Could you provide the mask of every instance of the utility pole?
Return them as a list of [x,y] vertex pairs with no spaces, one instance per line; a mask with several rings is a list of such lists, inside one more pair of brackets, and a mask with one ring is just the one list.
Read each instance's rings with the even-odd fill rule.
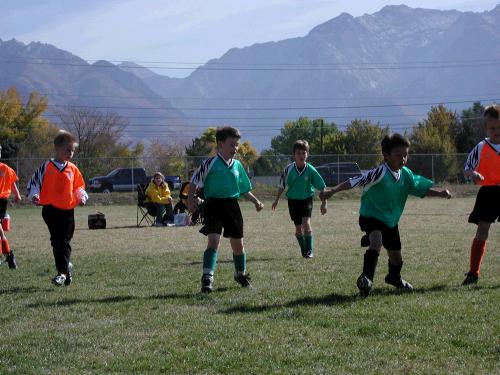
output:
[[322,155],[323,153],[323,129],[324,121],[322,117],[320,120],[320,151]]

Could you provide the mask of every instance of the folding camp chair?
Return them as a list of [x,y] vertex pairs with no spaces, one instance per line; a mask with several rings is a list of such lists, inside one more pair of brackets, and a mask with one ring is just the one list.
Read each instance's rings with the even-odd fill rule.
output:
[[147,185],[142,184],[138,184],[137,187],[137,227],[140,227],[144,220],[148,225],[152,226],[154,222],[156,215],[156,210],[154,206],[149,205],[146,201],[146,196],[145,192]]

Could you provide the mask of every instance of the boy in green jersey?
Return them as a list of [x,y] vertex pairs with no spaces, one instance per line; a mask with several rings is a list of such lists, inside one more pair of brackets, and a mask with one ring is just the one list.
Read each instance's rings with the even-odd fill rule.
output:
[[213,291],[214,274],[217,262],[217,252],[220,242],[220,237],[224,228],[223,236],[229,238],[232,250],[235,269],[234,279],[243,287],[250,287],[250,278],[246,271],[246,255],[243,243],[243,220],[238,201],[239,196],[243,195],[254,204],[257,211],[261,211],[264,206],[251,192],[252,188],[249,178],[242,164],[234,158],[239,146],[240,134],[238,130],[232,127],[224,127],[216,129],[217,155],[206,159],[195,172],[192,177],[188,198],[188,205],[191,212],[197,210],[197,203],[194,194],[197,188],[203,190],[205,201],[204,214],[205,218],[204,225],[200,232],[208,237],[208,244],[203,257],[203,271],[201,283],[201,291],[206,294]]
[[324,192],[322,198],[327,199],[337,192],[359,186],[364,188],[362,192],[359,222],[361,230],[367,233],[362,240],[362,245],[370,246],[364,256],[363,271],[357,280],[357,285],[362,296],[368,296],[372,288],[375,271],[381,247],[385,247],[389,256],[388,271],[385,282],[398,288],[412,290],[412,285],[403,279],[400,274],[403,264],[401,253],[401,245],[398,227],[398,223],[403,211],[408,196],[412,195],[420,197],[435,196],[451,198],[449,190],[437,190],[432,188],[433,182],[423,177],[416,175],[404,165],[407,161],[410,142],[400,134],[395,133],[384,137],[381,144],[384,158],[384,163],[378,167],[364,173],[359,177],[352,178]]
[[[303,140],[297,140],[293,146],[293,156],[294,162],[287,165],[282,173],[276,199],[272,205],[272,211],[276,209],[281,195],[287,187],[288,188],[286,193],[290,217],[295,225],[295,235],[300,246],[302,256],[307,259],[314,257],[314,239],[311,226],[311,218],[313,203],[314,189],[322,191],[326,188],[324,180],[313,166],[305,161],[308,157],[309,145],[307,141]],[[327,212],[327,201],[323,199],[320,210],[323,215]]]

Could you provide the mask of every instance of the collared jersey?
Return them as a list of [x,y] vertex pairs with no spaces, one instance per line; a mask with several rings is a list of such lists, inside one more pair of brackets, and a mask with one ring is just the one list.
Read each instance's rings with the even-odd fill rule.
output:
[[312,197],[314,194],[314,189],[323,190],[326,186],[324,180],[314,167],[307,162],[302,170],[298,169],[295,162],[294,162],[287,165],[281,174],[279,186],[283,189],[287,188],[286,196],[290,199],[303,200]]
[[378,167],[364,173],[358,177],[350,178],[351,187],[359,186],[363,188],[360,211],[360,216],[372,217],[384,222],[387,226],[391,228],[397,225],[403,212],[406,201],[409,195],[424,197],[427,192],[433,185],[432,181],[421,176],[414,174],[409,168],[404,167],[397,172],[393,172],[385,163]]
[[39,205],[51,205],[60,209],[71,209],[77,206],[82,199],[82,195],[86,195],[84,190],[85,184],[82,175],[76,166],[72,162],[67,162],[59,165],[53,160],[48,160],[41,165],[33,175],[28,183],[28,195],[30,198],[37,194],[39,195]]
[[168,204],[171,200],[171,193],[167,183],[159,186],[152,181],[151,181],[146,189],[145,194],[147,198],[147,202],[157,203],[162,204]]
[[216,156],[206,159],[195,172],[192,177],[191,182],[199,188],[203,188],[203,192],[206,199],[213,198],[239,198],[240,195],[247,193],[252,190],[252,186],[243,165],[237,159],[232,159],[227,163],[219,153]]
[[14,170],[4,163],[0,163],[0,198],[9,198],[10,194],[11,194],[12,184],[18,180],[17,174]]
[[475,146],[468,156],[464,167],[464,171],[472,170],[481,174],[484,178],[484,180],[475,182],[479,185],[486,186],[491,186],[500,185],[500,145],[492,144],[488,137]]

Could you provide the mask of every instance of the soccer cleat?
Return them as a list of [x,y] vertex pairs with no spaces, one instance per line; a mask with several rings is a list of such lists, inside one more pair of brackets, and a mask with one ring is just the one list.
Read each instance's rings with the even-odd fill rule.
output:
[[201,292],[204,293],[209,293],[213,292],[214,288],[213,287],[213,279],[214,281],[213,275],[208,274],[204,274],[202,275],[201,284]]
[[251,279],[249,275],[247,274],[239,273],[234,275],[234,280],[239,283],[242,287],[251,287],[250,281]]
[[304,256],[304,258],[309,259],[314,257],[313,252],[310,250],[306,252]]
[[358,277],[357,282],[358,283],[356,283],[359,290],[360,296],[367,297],[370,293],[372,289],[373,285],[373,282],[366,276],[362,274]]
[[15,257],[13,252],[12,251],[6,256],[6,260],[10,269],[16,269],[17,267],[17,265]]
[[466,277],[463,282],[462,285],[466,285],[477,284],[479,277],[469,272],[470,273],[466,273]]
[[385,278],[385,282],[388,284],[392,285],[399,289],[412,290],[413,290],[413,286],[411,284],[400,277],[399,278],[399,279],[390,279],[388,274]]
[[57,274],[52,280],[52,284],[56,285],[57,286],[61,286],[65,284],[66,280],[66,276],[63,274]]

